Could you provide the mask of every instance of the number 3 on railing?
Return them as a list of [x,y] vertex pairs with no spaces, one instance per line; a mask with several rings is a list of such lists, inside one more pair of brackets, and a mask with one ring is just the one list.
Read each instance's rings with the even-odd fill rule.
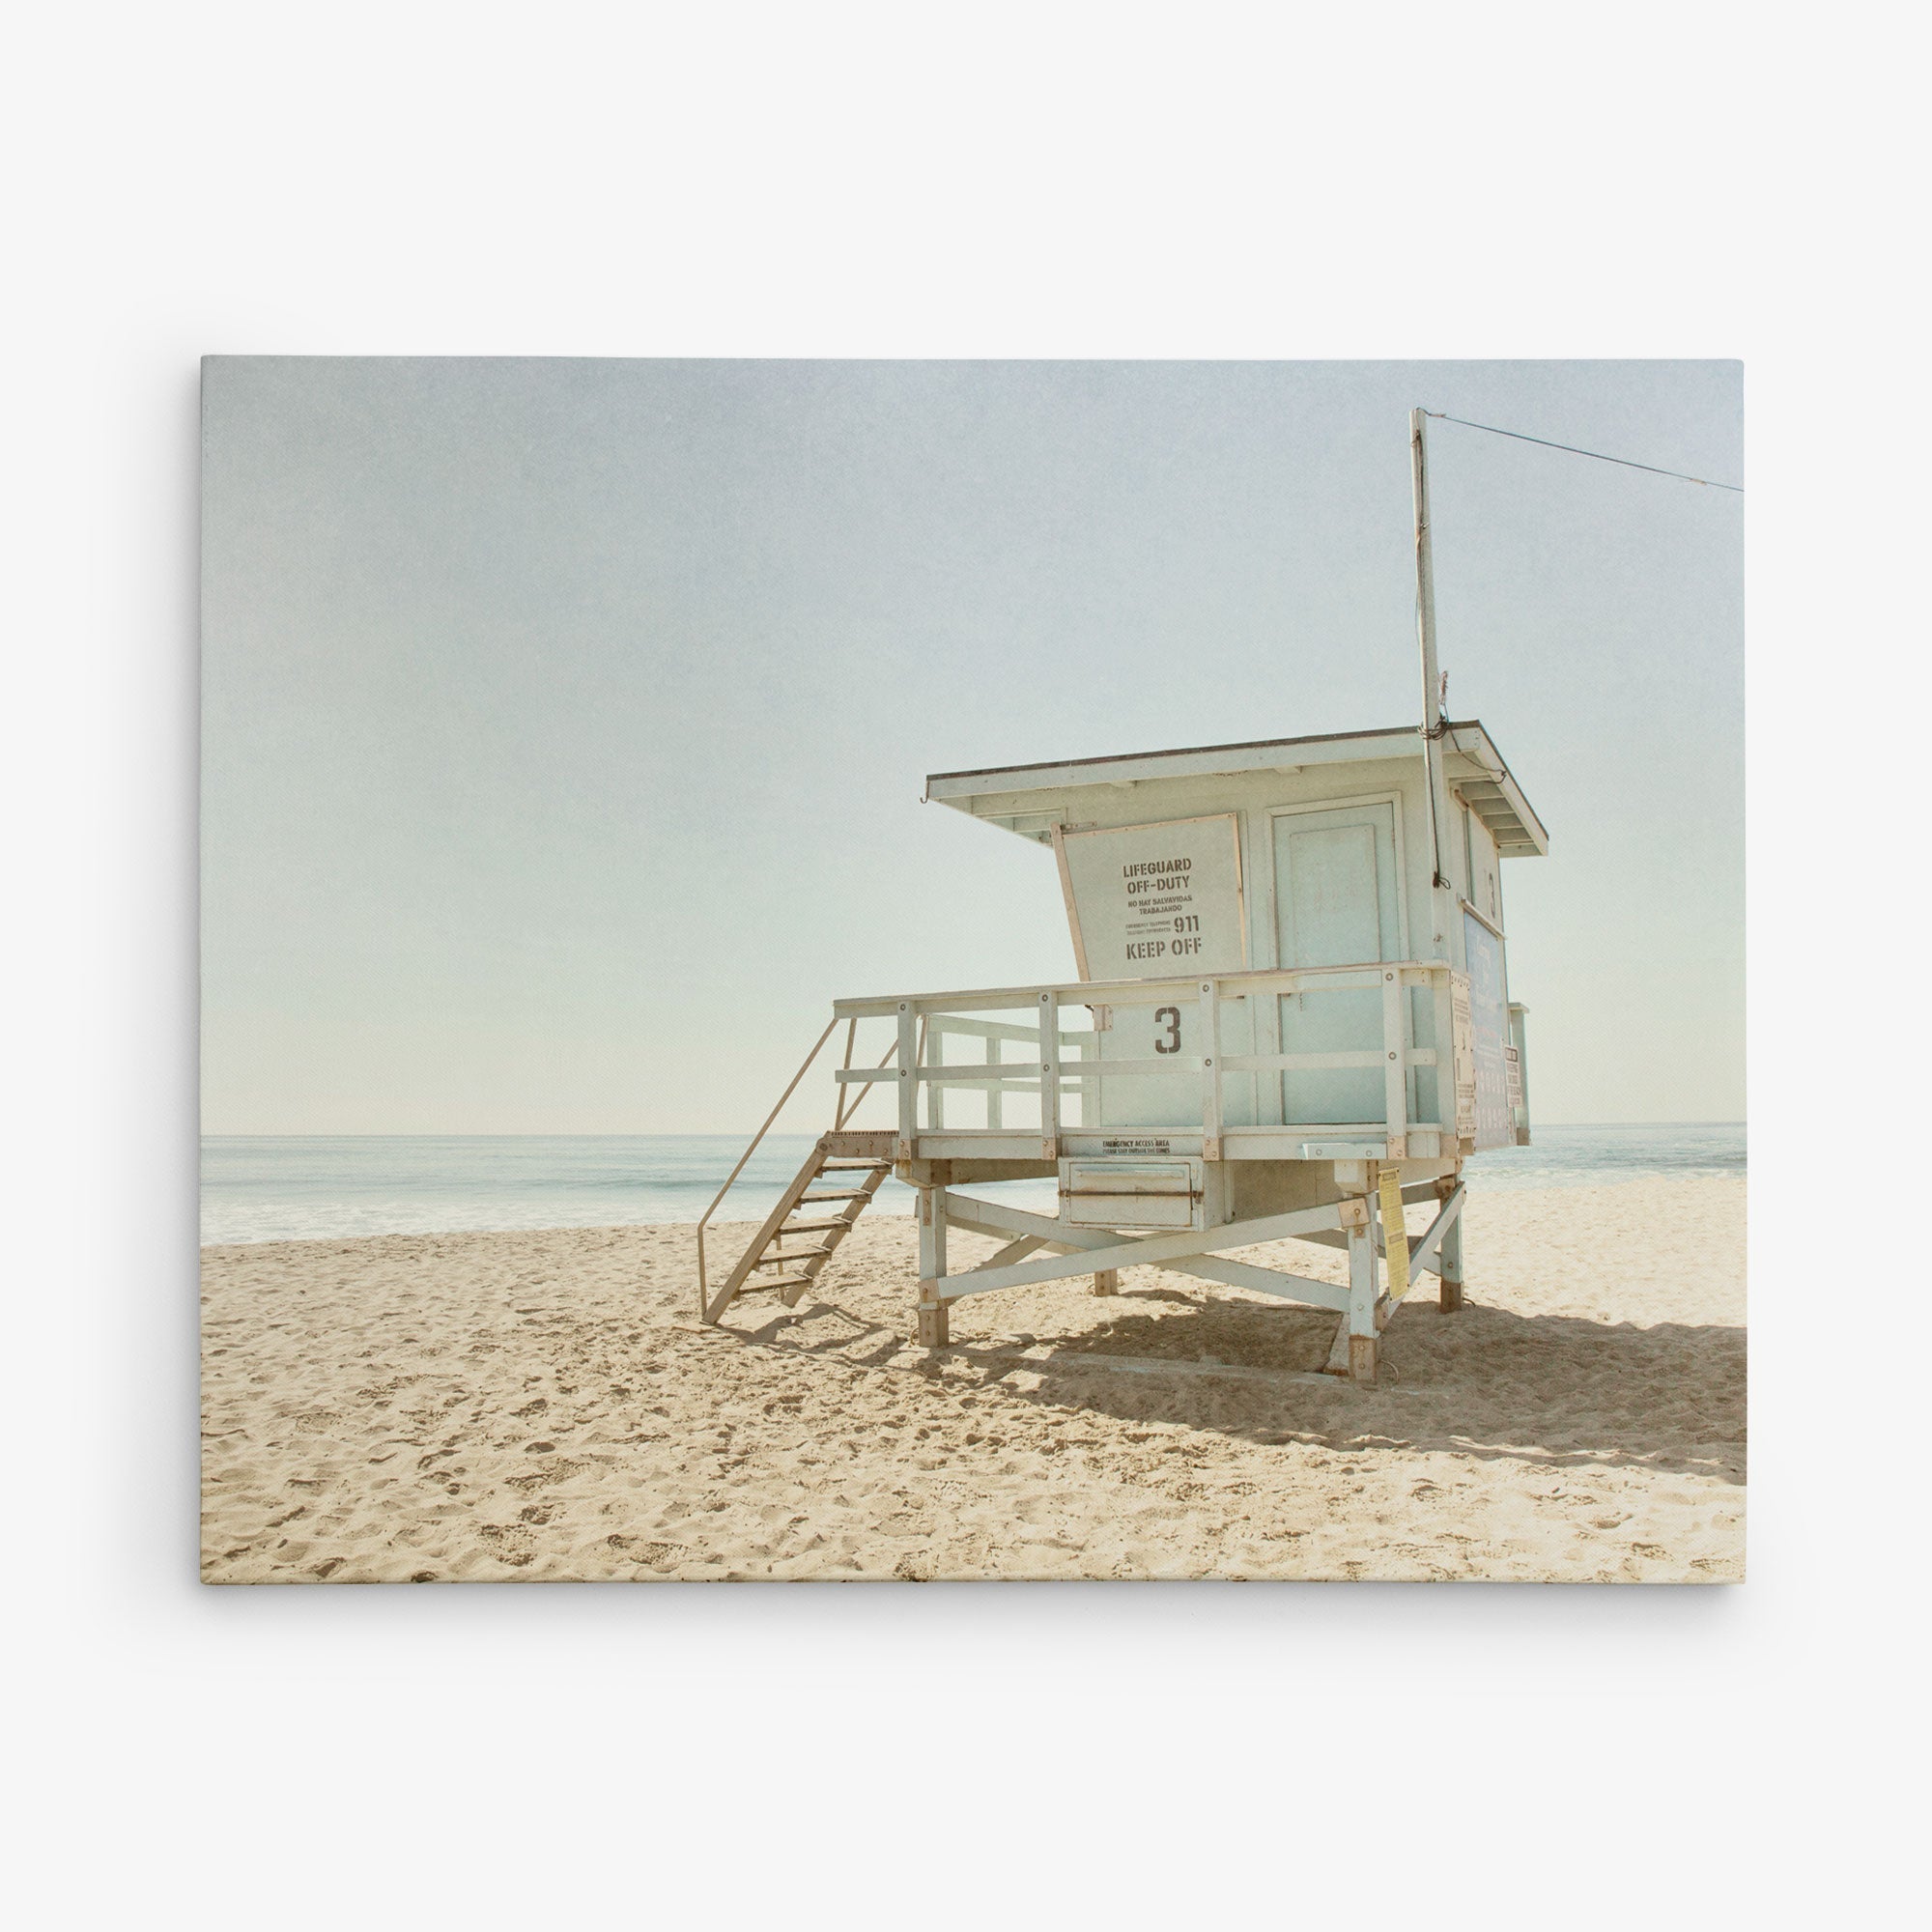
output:
[[1179,1009],[1176,1007],[1164,1007],[1156,1009],[1153,1016],[1156,1023],[1165,1023],[1168,1031],[1165,1042],[1157,1037],[1154,1042],[1155,1054],[1174,1054],[1179,1051]]

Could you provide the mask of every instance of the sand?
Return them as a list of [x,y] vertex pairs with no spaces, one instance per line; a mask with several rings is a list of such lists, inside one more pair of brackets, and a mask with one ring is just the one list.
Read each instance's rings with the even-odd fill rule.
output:
[[[738,1302],[722,1331],[694,1322],[693,1231],[685,1226],[253,1244],[204,1249],[204,1579],[213,1582],[739,1578],[1242,1578],[1714,1581],[1743,1577],[1745,1467],[1744,1182],[1703,1178],[1470,1195],[1467,1308],[1442,1316],[1429,1276],[1387,1328],[1378,1386],[1307,1377],[1324,1358],[1335,1317],[1148,1268],[1125,1272],[1118,1297],[1095,1297],[1082,1282],[965,1299],[954,1307],[952,1352],[933,1357],[910,1347],[916,1232],[904,1217],[862,1223],[795,1320],[770,1295]],[[1339,1252],[1288,1243],[1252,1255],[1334,1281],[1346,1271]],[[1083,1367],[1082,1354],[1195,1363],[1195,1373]],[[956,1266],[992,1245],[955,1235]]]

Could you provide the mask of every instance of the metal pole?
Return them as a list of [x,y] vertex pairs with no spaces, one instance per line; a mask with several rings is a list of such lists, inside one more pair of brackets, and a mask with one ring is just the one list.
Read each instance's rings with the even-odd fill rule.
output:
[[[1443,781],[1440,747],[1441,727],[1439,676],[1437,665],[1433,578],[1433,546],[1430,516],[1425,432],[1426,412],[1416,407],[1410,413],[1411,467],[1414,502],[1417,619],[1422,667],[1424,708],[1423,731],[1434,887],[1444,892],[1453,890],[1443,863],[1441,824],[1446,814],[1446,790]],[[1436,902],[1437,923],[1443,926],[1436,940],[1447,940],[1447,908]]]

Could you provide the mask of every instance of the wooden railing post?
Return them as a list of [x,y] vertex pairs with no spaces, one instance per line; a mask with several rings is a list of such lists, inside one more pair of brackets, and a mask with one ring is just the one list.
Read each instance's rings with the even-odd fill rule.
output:
[[1060,1127],[1058,992],[1049,991],[1039,995],[1039,1062],[1041,1070],[1039,1082],[1041,1158],[1057,1161]]
[[1431,985],[1435,1054],[1435,1086],[1436,1100],[1436,1118],[1445,1154],[1454,1151],[1459,1133],[1456,1093],[1455,1040],[1453,983],[1447,967],[1433,971]]
[[[842,1128],[855,1095],[862,1096],[864,1090],[841,1085],[838,1089],[834,1127],[835,1131]],[[850,1069],[856,1038],[857,1018],[849,1019],[841,1066],[841,1070]]]
[[1382,1044],[1384,1053],[1386,1158],[1399,1161],[1406,1156],[1406,1052],[1404,991],[1399,969],[1388,967],[1383,969],[1382,1005]]
[[[996,1085],[989,1085],[986,1091],[986,1126],[990,1131],[1003,1128],[1003,1091]],[[989,1034],[983,1041],[985,1064],[990,1067],[998,1066],[1002,1061],[1002,1043],[998,1037]]]
[[1218,1161],[1222,1156],[1223,1078],[1218,996],[1214,980],[1200,982],[1200,1010],[1203,1044],[1203,1154],[1206,1159]]
[[918,1023],[910,1001],[899,1001],[897,1005],[898,1065],[899,1094],[896,1161],[911,1160],[917,1134],[918,1082]]

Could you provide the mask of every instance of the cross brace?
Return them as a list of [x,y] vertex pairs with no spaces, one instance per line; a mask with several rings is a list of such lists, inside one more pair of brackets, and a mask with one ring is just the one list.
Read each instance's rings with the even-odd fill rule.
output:
[[1424,1269],[1440,1274],[1440,1244],[1463,1211],[1466,1189],[1459,1183],[1425,1233],[1419,1237],[1411,1237],[1409,1262],[1411,1284],[1417,1273]]
[[1210,1251],[1287,1237],[1321,1225],[1338,1226],[1336,1205],[1213,1228],[1125,1239],[1112,1232],[1073,1228],[1050,1218],[944,1190],[943,1208],[948,1224],[967,1232],[1028,1238],[1054,1252],[1057,1259],[994,1266],[1020,1244],[1015,1240],[980,1267],[921,1283],[922,1298],[952,1300],[967,1294],[1055,1280],[1108,1269],[1146,1264],[1340,1311],[1348,1309],[1350,1298],[1347,1287],[1216,1257]]

